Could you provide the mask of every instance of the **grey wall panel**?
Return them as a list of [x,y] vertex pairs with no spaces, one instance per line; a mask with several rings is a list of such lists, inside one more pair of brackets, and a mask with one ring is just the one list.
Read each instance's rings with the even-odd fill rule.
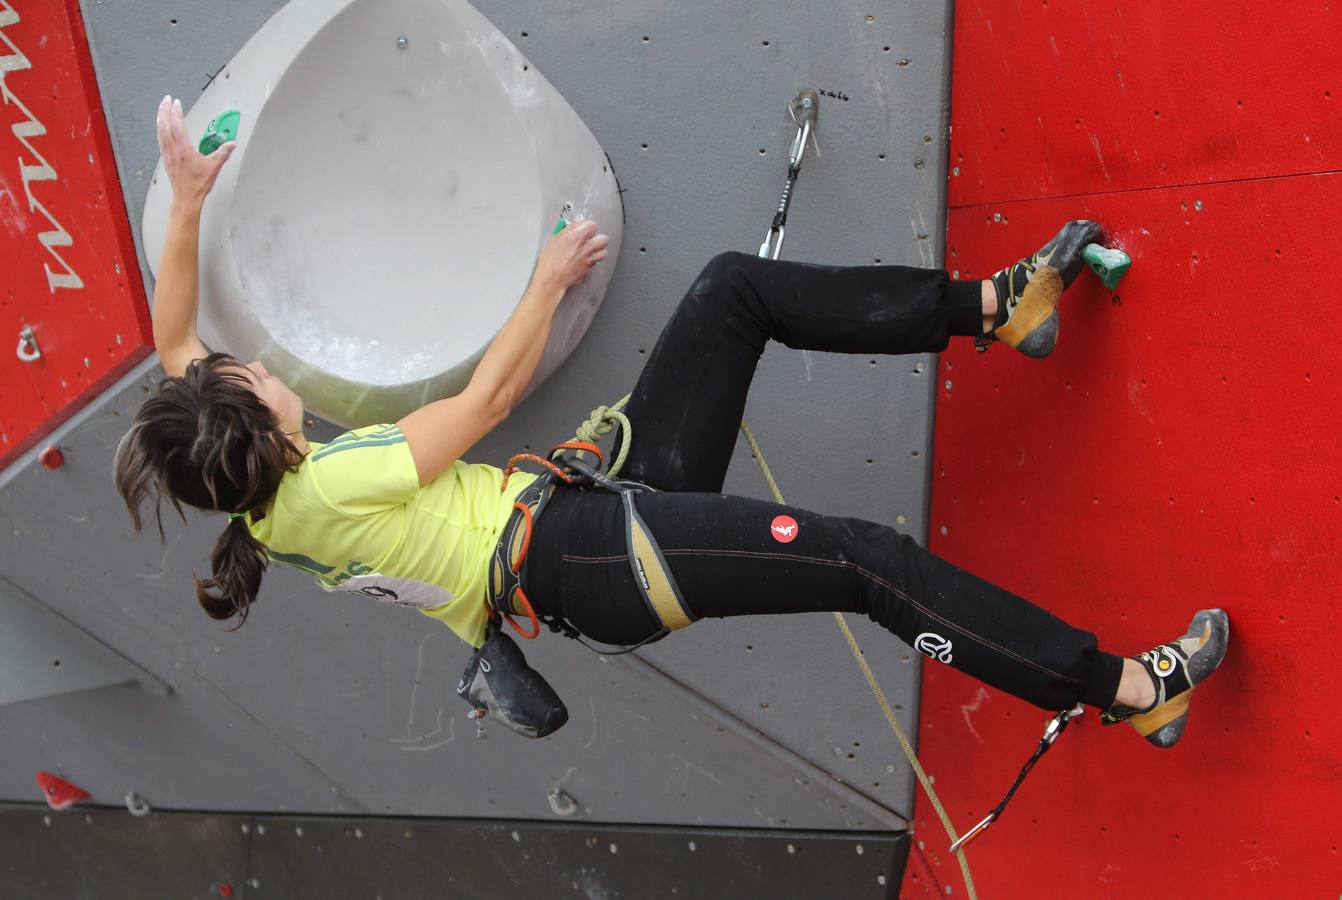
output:
[[[832,828],[890,827],[897,821],[861,796],[905,816],[911,807],[910,778],[883,718],[828,617],[703,623],[648,652],[658,668],[717,705],[716,720],[670,686],[551,638],[526,648],[569,701],[574,721],[551,740],[532,744],[499,732],[480,742],[446,693],[464,661],[463,649],[441,626],[398,612],[329,598],[291,572],[273,571],[251,624],[228,635],[191,607],[188,570],[200,566],[221,523],[194,516],[189,530],[170,524],[168,546],[130,535],[106,474],[115,442],[144,392],[133,378],[65,430],[69,464],[56,473],[19,463],[1,491],[3,574],[128,657],[174,684],[178,701],[247,734],[219,746],[255,759],[256,790],[239,792],[231,781],[185,775],[214,765],[216,754],[202,750],[183,760],[150,745],[137,751],[166,772],[161,805],[540,817],[551,815],[543,793],[561,779],[596,819]],[[793,209],[784,256],[833,263],[935,265],[942,259],[947,5],[809,5],[541,2],[478,4],[567,97],[609,152],[626,192],[625,249],[603,308],[573,359],[470,455],[472,460],[499,462],[524,445],[543,446],[568,436],[592,406],[626,393],[666,317],[703,262],[722,249],[755,250],[774,211],[791,134],[784,103],[801,86],[841,92],[850,99],[821,98],[820,157],[808,157]],[[790,501],[829,513],[864,516],[923,534],[932,368],[915,371],[916,359],[840,357],[769,349],[747,411]],[[156,152],[151,118],[158,99],[168,91],[191,97],[279,3],[173,4],[85,1],[84,8],[135,232]],[[856,629],[882,682],[911,725],[917,686],[917,657],[888,634],[862,621]],[[764,497],[765,487],[740,447],[727,489]],[[837,793],[814,784],[807,765],[821,767],[854,787]],[[110,765],[97,778],[119,785],[130,776]],[[3,796],[30,797],[24,785],[0,783]]]
[[0,577],[0,706],[45,697],[111,686],[134,684],[159,695],[165,695],[168,688],[151,675],[68,622],[55,615],[46,607]]

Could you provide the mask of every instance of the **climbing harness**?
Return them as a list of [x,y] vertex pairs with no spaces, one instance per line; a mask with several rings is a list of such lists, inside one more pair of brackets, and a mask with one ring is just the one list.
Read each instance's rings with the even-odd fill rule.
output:
[[[655,489],[638,482],[615,479],[599,470],[602,453],[594,443],[578,440],[557,445],[546,459],[531,453],[516,454],[506,465],[501,493],[523,459],[536,463],[547,470],[515,495],[512,513],[502,531],[490,561],[486,604],[490,612],[485,641],[472,656],[455,690],[472,708],[469,716],[477,722],[477,736],[484,737],[480,722],[488,714],[519,734],[533,738],[545,737],[567,722],[567,708],[546,679],[528,665],[520,648],[501,628],[504,621],[526,640],[537,638],[543,624],[601,655],[612,656],[632,652],[696,621],[650,529],[638,511],[635,496]],[[525,565],[536,521],[560,485],[566,488],[604,490],[619,496],[624,514],[627,553],[636,585],[649,612],[660,626],[656,632],[634,645],[611,649],[597,647],[585,640],[576,627],[559,616],[537,614],[524,589]],[[599,464],[590,464],[581,455],[595,453]],[[525,629],[517,621],[523,615],[530,625]]]
[[[603,474],[599,468],[604,457],[595,443],[577,438],[553,447],[547,460],[531,453],[513,456],[505,470],[503,487],[519,462],[524,459],[540,464],[547,470],[515,497],[513,513],[502,532],[490,566],[489,602],[492,613],[507,621],[523,638],[534,639],[539,633],[542,622],[554,632],[562,633],[601,655],[620,655],[661,639],[674,630],[686,627],[698,620],[683,595],[651,531],[637,509],[636,495],[656,490],[637,481],[614,479],[610,472]],[[570,623],[558,616],[538,616],[522,588],[525,561],[535,523],[549,498],[561,484],[570,488],[602,490],[618,495],[622,505],[627,553],[635,583],[648,610],[659,626],[656,632],[637,644],[610,650],[590,645]],[[525,632],[513,617],[524,614],[530,622],[530,630]],[[597,457],[596,466],[583,457],[589,452]],[[613,415],[627,425],[628,420],[617,412]]]

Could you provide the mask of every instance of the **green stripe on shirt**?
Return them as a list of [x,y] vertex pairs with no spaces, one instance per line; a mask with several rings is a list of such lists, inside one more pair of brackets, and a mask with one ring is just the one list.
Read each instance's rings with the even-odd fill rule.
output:
[[313,454],[311,460],[317,461],[323,458],[346,450],[370,447],[391,445],[405,442],[405,437],[398,433],[393,436],[365,436],[353,441],[338,444],[334,441],[324,446]]
[[333,571],[335,567],[322,564],[303,554],[291,554],[268,550],[268,554],[272,560],[295,567],[315,575],[326,575]]

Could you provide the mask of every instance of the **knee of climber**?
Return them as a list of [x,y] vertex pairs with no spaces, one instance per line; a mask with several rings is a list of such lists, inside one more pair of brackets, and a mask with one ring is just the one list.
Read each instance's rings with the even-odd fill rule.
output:
[[694,296],[720,303],[731,300],[737,293],[734,289],[734,278],[742,267],[742,257],[750,258],[748,254],[737,251],[725,251],[714,256],[704,266],[694,282],[689,293]]
[[736,267],[733,257],[738,254],[727,252],[716,255],[705,264],[678,305],[675,316],[682,327],[690,326],[697,332],[710,333],[722,326],[738,305],[738,292],[732,288]]
[[729,318],[756,323],[768,335],[767,314],[755,286],[756,266],[763,261],[751,254],[738,251],[726,251],[716,255],[705,265],[686,298],[687,302],[695,303],[704,314],[720,322]]

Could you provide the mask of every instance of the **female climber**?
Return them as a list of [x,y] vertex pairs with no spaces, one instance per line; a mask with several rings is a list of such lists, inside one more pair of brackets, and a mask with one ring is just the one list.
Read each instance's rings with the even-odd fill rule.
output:
[[[1218,667],[1227,648],[1229,619],[1219,608],[1198,611],[1185,634],[1126,659],[1100,650],[1095,636],[939,558],[885,525],[720,493],[757,361],[770,338],[797,349],[868,354],[940,352],[952,336],[1007,344],[1033,357],[1047,356],[1057,339],[1057,298],[1081,269],[1080,250],[1099,235],[1095,222],[1070,221],[1043,248],[983,281],[953,282],[945,272],[890,266],[843,267],[770,260],[734,252],[715,256],[689,286],[640,374],[627,407],[633,443],[618,484],[587,467],[557,466],[537,498],[538,476],[464,462],[460,456],[509,414],[536,370],[558,302],[606,255],[607,239],[592,221],[574,222],[545,243],[526,291],[460,394],[428,404],[397,422],[351,430],[322,445],[303,434],[303,401],[261,364],[206,351],[196,333],[198,215],[233,144],[202,157],[187,138],[180,103],[165,97],[158,111],[158,140],[174,196],[153,308],[154,339],[167,376],[139,411],[116,453],[115,481],[138,530],[145,500],[159,520],[162,500],[228,514],[211,556],[212,577],[195,580],[198,600],[212,618],[245,621],[270,559],[311,572],[321,585],[416,607],[478,648],[495,632],[499,614],[530,614],[572,635],[628,647],[700,618],[835,610],[864,614],[928,656],[1050,711],[1090,704],[1108,724],[1126,721],[1155,746],[1171,747],[1185,730],[1192,689]],[[1029,554],[1029,535],[1002,533],[1000,539]]]

